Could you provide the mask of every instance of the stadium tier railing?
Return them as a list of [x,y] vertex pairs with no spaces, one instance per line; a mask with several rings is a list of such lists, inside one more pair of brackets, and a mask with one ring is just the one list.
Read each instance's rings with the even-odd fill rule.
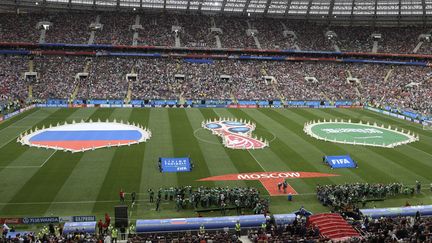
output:
[[[209,54],[204,56],[209,60],[216,59],[258,60],[267,61],[297,61],[301,62],[308,61],[331,62],[344,63],[358,63],[371,64],[394,65],[419,66],[431,66],[430,62],[422,61],[405,61],[387,60],[365,59],[357,59],[338,57],[298,57],[285,54],[276,57],[274,56],[250,55],[247,56],[234,54],[224,55],[215,55]],[[173,58],[203,58],[203,55],[187,54],[180,54],[170,53],[166,54],[162,53],[142,53],[136,52],[132,53],[118,52],[101,52],[103,53],[92,51],[48,51],[44,50],[40,51],[28,51],[6,50],[0,50],[0,54],[17,55],[56,55],[61,56],[65,55],[72,56],[106,56],[129,57],[141,57],[164,58],[172,57]]]
[[[414,54],[392,53],[353,52],[318,51],[312,51],[288,49],[263,49],[241,48],[212,48],[190,47],[151,46],[142,45],[142,46],[116,45],[106,44],[84,44],[62,43],[47,43],[41,44],[25,42],[0,42],[0,47],[13,47],[28,48],[61,49],[69,48],[74,49],[81,48],[85,48],[93,50],[139,50],[147,51],[158,50],[171,52],[173,51],[184,52],[205,53],[212,52],[219,53],[219,57],[221,52],[241,54],[241,58],[246,58],[251,57],[243,54],[256,54],[260,55],[265,54],[273,54],[286,55],[286,54],[302,56],[333,56],[370,57],[375,58],[380,57],[388,59],[389,58],[417,59],[419,60],[432,59],[432,55],[426,54]],[[207,55],[195,54],[191,58],[205,58]],[[358,59],[351,59],[352,62],[358,62]],[[102,55],[106,52],[97,52]],[[265,57],[261,59],[266,59]]]

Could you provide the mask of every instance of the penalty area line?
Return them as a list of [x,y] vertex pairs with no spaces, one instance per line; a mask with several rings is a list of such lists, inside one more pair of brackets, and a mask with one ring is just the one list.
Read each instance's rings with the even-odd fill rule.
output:
[[38,167],[43,167],[51,158],[57,151],[58,150],[54,150],[54,151],[42,164]]
[[262,165],[253,154],[252,154],[250,150],[248,150],[248,152],[254,159],[263,170],[265,173],[266,171]]
[[[88,201],[62,201],[42,202],[0,202],[0,205],[4,205],[2,206],[9,205],[42,205],[61,204],[86,204],[105,203],[120,203],[120,201],[118,200],[90,200]],[[150,201],[148,200],[135,200],[135,202],[145,202],[150,203]],[[169,201],[164,201],[161,203],[165,205],[169,204]],[[128,203],[132,201],[127,201]],[[138,203],[134,205],[139,205]],[[170,201],[173,202],[175,201]]]
[[29,165],[15,166],[11,165],[13,166],[6,166],[0,167],[0,169],[19,169],[36,168],[40,168],[44,166],[51,158],[57,151],[58,150],[54,150],[53,154],[52,152],[51,155],[40,165],[34,165],[36,166]]

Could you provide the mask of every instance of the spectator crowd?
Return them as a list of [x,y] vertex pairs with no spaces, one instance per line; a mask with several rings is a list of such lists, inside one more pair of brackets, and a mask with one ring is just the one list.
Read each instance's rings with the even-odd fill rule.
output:
[[[430,41],[419,39],[420,35],[430,33],[428,28],[410,26],[404,27],[336,26],[329,26],[301,21],[266,18],[249,18],[230,16],[214,16],[172,13],[155,14],[151,13],[141,14],[119,13],[102,14],[86,13],[26,13],[16,14],[9,13],[0,15],[0,36],[3,42],[39,42],[42,28],[38,23],[47,22],[51,23],[45,34],[45,41],[49,43],[60,43],[83,44],[106,44],[133,45],[135,39],[136,45],[163,46],[176,46],[176,38],[178,38],[180,47],[199,47],[214,48],[219,47],[216,39],[220,39],[220,48],[289,49],[324,51],[339,51],[371,52],[375,40],[378,44],[377,52],[394,53],[413,53],[419,41],[424,41],[416,53],[425,54],[431,54],[431,45]],[[381,34],[381,39],[374,39],[372,34]],[[95,39],[90,38],[93,30]],[[134,33],[138,34],[134,40]],[[101,25],[96,28],[97,23]]]
[[[406,242],[432,242],[432,217],[421,217],[418,212],[415,217],[413,216],[398,217],[390,218],[386,217],[375,219],[364,217],[358,220],[352,220],[347,217],[347,221],[359,232],[360,237],[356,237],[345,239],[344,242],[357,243]],[[262,242],[272,242],[276,243],[289,242],[329,242],[330,240],[322,236],[318,228],[308,224],[307,218],[298,216],[292,224],[284,225],[277,225],[273,219],[269,216],[267,222],[258,228],[252,228],[242,231],[241,235],[247,235],[250,241],[255,243]],[[237,233],[232,230],[228,231],[206,230],[197,229],[193,231],[138,234],[130,231],[127,241],[131,243],[146,242],[190,242],[194,243],[203,242],[230,242],[235,243],[240,241]],[[28,233],[18,234],[14,237],[0,237],[0,242],[10,243],[17,242],[111,242],[112,238],[108,235],[90,234],[78,231],[65,234],[60,232],[61,226],[50,226],[41,229],[38,233]]]
[[[432,73],[428,67],[410,66],[386,66],[374,64],[354,64],[307,62],[284,62],[247,60],[210,60],[204,63],[191,62],[185,59],[167,58],[106,57],[52,56],[36,56],[26,57],[9,55],[0,57],[0,101],[56,98],[65,99],[115,99],[124,100],[130,93],[130,99],[185,99],[278,100],[354,100],[381,106],[391,106],[427,114],[431,114],[432,100],[425,97],[432,97]],[[37,76],[27,77],[23,74],[31,70],[36,72]],[[136,78],[127,78],[128,74],[136,75]],[[83,73],[87,76],[77,76]]]

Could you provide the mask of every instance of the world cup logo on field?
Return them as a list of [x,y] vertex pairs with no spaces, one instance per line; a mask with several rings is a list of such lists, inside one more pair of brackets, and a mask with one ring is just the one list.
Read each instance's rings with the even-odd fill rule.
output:
[[255,129],[255,124],[241,120],[233,119],[225,119],[221,118],[218,120],[210,121],[205,121],[202,123],[202,127],[211,131],[212,133],[221,137],[223,145],[229,148],[234,149],[261,149],[270,145],[266,140],[257,138],[252,136],[252,133]]

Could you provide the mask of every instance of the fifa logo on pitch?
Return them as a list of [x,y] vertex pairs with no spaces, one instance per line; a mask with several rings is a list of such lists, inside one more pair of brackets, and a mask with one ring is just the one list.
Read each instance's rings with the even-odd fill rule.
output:
[[335,159],[331,161],[333,165],[334,163],[334,165],[337,164],[351,164],[351,162],[349,160],[345,159]]

